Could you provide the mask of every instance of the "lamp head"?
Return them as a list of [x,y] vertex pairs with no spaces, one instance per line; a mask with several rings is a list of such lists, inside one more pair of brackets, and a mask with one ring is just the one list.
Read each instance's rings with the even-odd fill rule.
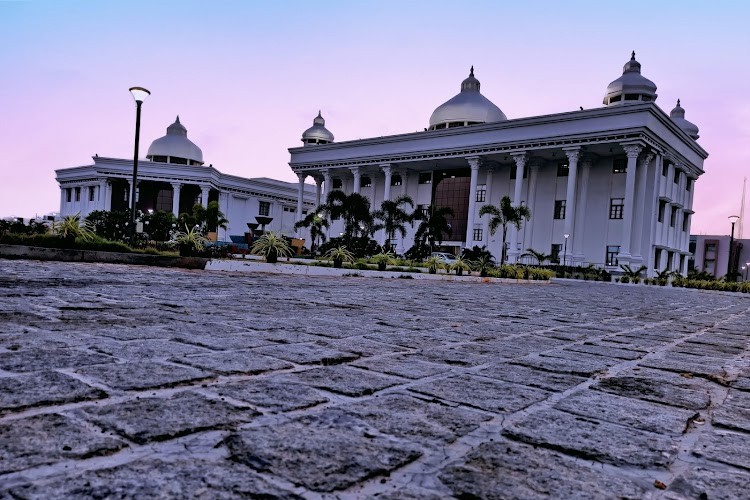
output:
[[731,224],[735,224],[740,218],[741,217],[736,215],[732,215],[728,217],[728,218]]
[[567,233],[566,233],[563,235],[566,240],[568,239],[570,235]]
[[150,91],[142,87],[131,87],[129,90],[133,96],[134,100],[138,103],[138,102],[142,103],[145,99],[147,97],[150,95]]

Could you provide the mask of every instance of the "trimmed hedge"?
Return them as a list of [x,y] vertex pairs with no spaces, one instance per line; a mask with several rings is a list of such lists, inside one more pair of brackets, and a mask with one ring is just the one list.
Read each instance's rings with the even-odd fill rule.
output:
[[676,278],[672,283],[673,287],[693,288],[695,289],[724,291],[744,293],[750,293],[750,282],[730,282],[720,281],[698,280],[694,280],[682,278]]

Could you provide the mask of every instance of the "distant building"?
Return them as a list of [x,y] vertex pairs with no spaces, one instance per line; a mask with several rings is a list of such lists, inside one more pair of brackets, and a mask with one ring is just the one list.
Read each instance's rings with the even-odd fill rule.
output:
[[[266,216],[274,218],[265,229],[281,232],[289,236],[293,235],[298,211],[305,212],[313,206],[315,188],[266,178],[246,178],[222,173],[211,165],[205,166],[201,149],[187,138],[187,131],[178,118],[167,129],[166,135],[153,141],[148,150],[146,159],[139,161],[138,172],[137,208],[143,211],[152,210],[170,211],[176,215],[191,211],[194,204],[201,203],[205,206],[208,202],[216,200],[229,222],[226,232],[220,230],[219,239],[228,241],[230,236],[242,237],[248,230],[246,223],[255,223],[255,216]],[[83,218],[94,210],[125,210],[129,208],[130,184],[132,180],[133,160],[93,156],[94,164],[57,170],[56,177],[61,189],[60,212],[61,217],[80,213]]]
[[[725,276],[729,268],[730,244],[730,235],[690,235],[690,251],[693,256],[691,260],[691,269],[705,272],[717,278]],[[750,239],[735,239],[733,241],[732,257],[734,261],[732,267],[742,274],[743,280],[746,275],[742,267],[750,264]]]
[[[617,270],[619,264],[647,265],[649,275],[666,268],[686,273],[694,188],[708,154],[697,142],[699,128],[687,120],[679,101],[668,116],[656,103],[656,85],[641,75],[641,64],[632,55],[619,78],[608,85],[600,108],[533,117],[510,119],[480,92],[480,83],[471,69],[458,94],[435,109],[424,132],[349,141],[336,143],[320,113],[302,137],[303,146],[290,148],[290,165],[302,183],[308,176],[323,184],[323,195],[335,189],[367,195],[375,209],[385,199],[408,193],[420,210],[443,205],[453,209],[452,236],[443,242],[444,250],[457,252],[462,248],[485,245],[499,258],[502,234],[489,235],[488,216],[480,218],[477,212],[487,203],[497,205],[502,197],[508,195],[514,205],[528,205],[533,217],[518,231],[509,229],[508,254],[511,262],[521,261],[526,248],[563,257],[568,264],[592,264]],[[416,222],[405,237],[392,242],[400,253],[413,246]],[[330,234],[338,234],[342,221],[335,221]],[[384,233],[377,236],[385,244]]]

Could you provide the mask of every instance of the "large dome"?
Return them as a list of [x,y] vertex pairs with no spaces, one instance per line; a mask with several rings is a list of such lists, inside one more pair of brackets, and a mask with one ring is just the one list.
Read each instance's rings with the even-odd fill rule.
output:
[[480,83],[474,76],[474,71],[472,65],[469,77],[462,82],[460,93],[438,107],[432,114],[429,121],[429,130],[448,128],[483,123],[506,121],[507,117],[498,107],[480,93]]
[[670,116],[674,123],[695,140],[699,139],[699,128],[691,122],[685,119],[685,110],[681,106],[678,98],[676,106],[670,113]]
[[187,130],[180,122],[178,115],[176,121],[167,128],[167,135],[153,141],[148,150],[147,157],[153,161],[182,164],[199,165],[203,164],[203,159],[202,150],[187,138]]
[[313,122],[313,126],[304,131],[302,135],[302,141],[304,145],[317,144],[326,144],[334,141],[334,136],[325,126],[325,121],[322,116],[320,110]]
[[655,101],[657,97],[656,91],[657,87],[653,82],[641,75],[641,65],[635,58],[635,52],[633,52],[630,60],[623,66],[623,75],[609,84],[603,100],[603,104],[608,105],[628,103],[636,103],[646,101]]

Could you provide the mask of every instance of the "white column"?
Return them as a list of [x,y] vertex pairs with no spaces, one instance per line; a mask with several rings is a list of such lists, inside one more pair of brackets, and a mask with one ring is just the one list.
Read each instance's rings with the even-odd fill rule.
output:
[[208,185],[202,185],[200,186],[201,190],[201,203],[204,208],[206,208],[207,207],[210,188],[210,186]]
[[470,185],[469,200],[467,222],[465,247],[470,249],[473,245],[473,233],[475,216],[475,212],[477,179],[480,162],[480,157],[467,157],[466,159],[469,164],[471,173],[470,176]]
[[408,172],[407,170],[403,170],[400,174],[402,181],[402,195],[406,196],[408,193],[407,185],[408,181]]
[[646,190],[648,167],[654,157],[654,153],[648,153],[641,159],[638,174],[637,172],[638,192],[635,202],[635,230],[633,240],[633,262],[639,265],[643,263],[642,248],[642,238],[644,227],[644,215],[646,207]]
[[324,200],[322,201],[326,202],[329,194],[330,194],[332,181],[331,174],[329,169],[324,169],[323,172],[324,186],[323,184],[324,189],[323,194]]
[[620,249],[618,256],[618,261],[622,264],[630,264],[632,259],[631,248],[631,238],[632,232],[635,197],[635,183],[636,177],[637,159],[643,148],[639,145],[631,144],[627,144],[622,146],[626,153],[627,157],[626,183],[622,227],[622,235]]
[[99,210],[106,210],[105,205],[105,199],[107,182],[105,178],[104,180],[100,180],[99,185],[97,191],[97,202],[98,200],[97,206]]
[[388,164],[384,165],[381,165],[381,168],[384,173],[385,177],[384,193],[383,197],[383,201],[390,200],[391,196],[391,185],[392,177],[391,166]]
[[575,224],[576,204],[576,199],[577,167],[580,154],[580,148],[576,147],[564,151],[568,157],[569,163],[569,172],[566,193],[566,212],[564,228],[564,233],[572,236]]
[[[486,190],[485,204],[492,204],[492,188],[494,171],[494,167],[488,167],[486,173],[486,178],[485,182]],[[482,241],[483,245],[489,246],[489,222],[490,216],[486,214],[483,218],[483,232],[482,230],[483,237]]]
[[650,217],[649,242],[647,243],[648,255],[647,266],[648,264],[647,277],[655,277],[654,269],[658,267],[659,263],[655,261],[655,247],[657,243],[656,232],[658,212],[658,205],[662,164],[663,160],[662,154],[657,152],[655,156],[655,160],[654,171],[652,175],[653,189],[653,193],[649,202],[648,200]]
[[539,214],[535,212],[535,205],[538,175],[540,167],[539,160],[535,160],[534,164],[530,165],[529,176],[527,202],[527,206],[531,212],[532,216],[526,223],[524,237],[524,242],[523,249],[533,248],[533,234],[535,217],[539,217]]
[[[524,172],[525,166],[528,156],[526,152],[521,153],[515,153],[511,155],[515,161],[516,165],[516,176],[514,190],[514,195],[512,201],[513,206],[520,206],[522,199],[522,192]],[[519,254],[518,246],[519,232],[514,226],[510,226],[510,241],[508,255],[510,263],[516,261]]]
[[60,217],[63,217],[67,215],[66,207],[67,199],[67,190],[64,186],[59,189],[61,190],[60,207]]
[[106,182],[105,180],[104,199],[104,210],[111,211],[112,193],[112,187],[111,183],[108,179]]
[[353,188],[352,192],[355,193],[360,193],[361,179],[361,175],[359,167],[352,167],[350,169],[354,177],[353,184]]
[[316,207],[320,206],[321,202],[321,197],[323,178],[319,177],[321,176],[316,176],[315,178],[316,186],[315,205]]
[[171,183],[173,190],[173,195],[172,212],[175,217],[179,216],[180,203],[181,183],[177,182],[178,183]]
[[579,264],[585,261],[585,256],[583,250],[584,246],[585,220],[587,208],[588,185],[590,170],[594,161],[590,158],[584,158],[581,163],[581,177],[578,190],[578,206],[576,210],[576,217],[572,235],[573,241],[573,253],[572,258],[574,263]]
[[298,222],[302,220],[302,216],[304,195],[304,188],[305,180],[308,174],[302,173],[297,174],[299,180],[298,189],[298,195],[296,211],[296,216],[295,220]]

